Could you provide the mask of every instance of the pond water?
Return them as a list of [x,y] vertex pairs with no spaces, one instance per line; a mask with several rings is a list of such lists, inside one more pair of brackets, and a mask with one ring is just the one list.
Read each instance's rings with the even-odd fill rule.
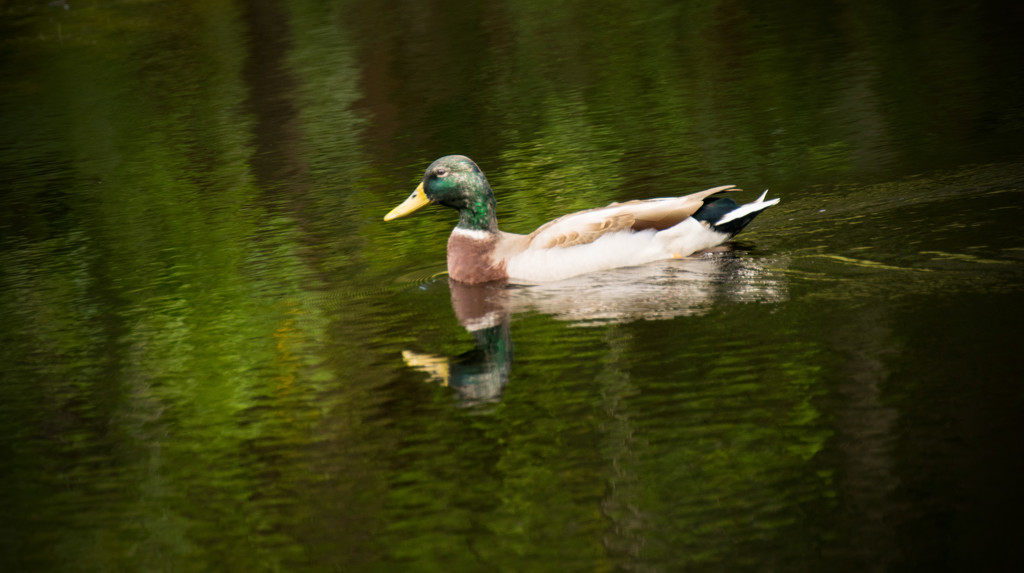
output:
[[[0,571],[944,571],[1020,569],[1024,410],[1024,233],[1024,10],[1004,2],[618,2],[113,1],[100,3],[9,0],[0,4],[0,508]],[[407,196],[432,160],[454,152],[474,157],[495,187],[502,228],[523,233],[560,214],[627,199],[679,195],[726,183],[783,198],[727,247],[694,258],[602,273],[547,285],[501,288],[448,283],[444,250],[455,213],[435,207],[387,224],[381,216]]]

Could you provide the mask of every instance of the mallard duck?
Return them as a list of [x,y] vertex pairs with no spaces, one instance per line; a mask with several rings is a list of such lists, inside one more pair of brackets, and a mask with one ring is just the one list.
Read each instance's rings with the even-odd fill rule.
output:
[[629,201],[569,214],[549,222],[527,235],[499,231],[495,213],[495,197],[484,173],[470,158],[452,154],[436,160],[427,169],[420,183],[410,197],[383,217],[388,221],[407,215],[432,202],[459,210],[459,221],[447,243],[447,263],[449,276],[456,281],[473,284],[501,281],[526,284],[560,280],[585,273],[643,264],[659,260],[685,257],[724,243],[746,226],[761,211],[779,202],[778,198],[766,201],[766,192],[753,202],[741,206],[729,198],[717,196],[723,192],[739,190],[729,184],[679,197]]

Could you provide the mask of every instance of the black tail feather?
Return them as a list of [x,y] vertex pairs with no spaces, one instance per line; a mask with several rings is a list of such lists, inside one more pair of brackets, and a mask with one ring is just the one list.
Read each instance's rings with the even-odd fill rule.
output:
[[705,222],[718,232],[734,235],[738,233],[754,219],[760,211],[754,212],[742,217],[732,220],[720,225],[715,224],[727,214],[740,207],[734,200],[728,197],[719,197],[713,196],[705,199],[701,208],[691,216],[699,221]]

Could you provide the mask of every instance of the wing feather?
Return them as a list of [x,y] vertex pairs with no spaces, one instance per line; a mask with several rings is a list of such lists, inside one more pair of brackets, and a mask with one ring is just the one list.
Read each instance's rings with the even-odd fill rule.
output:
[[739,190],[728,184],[680,197],[630,201],[621,203],[613,203],[605,207],[582,211],[567,215],[543,225],[528,236],[530,247],[543,249],[572,246],[590,243],[607,234],[625,230],[640,231],[649,229],[662,230],[676,225],[697,211],[706,197],[722,192]]

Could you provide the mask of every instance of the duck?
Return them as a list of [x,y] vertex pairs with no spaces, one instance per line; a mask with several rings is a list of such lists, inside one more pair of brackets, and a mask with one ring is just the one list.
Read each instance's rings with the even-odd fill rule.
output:
[[426,170],[419,184],[410,196],[384,216],[385,222],[404,217],[429,204],[436,204],[458,210],[459,220],[447,242],[447,265],[449,277],[458,282],[470,284],[496,283],[535,284],[557,281],[592,272],[641,265],[661,260],[684,258],[716,247],[728,241],[745,227],[762,211],[778,203],[780,198],[766,200],[767,190],[753,202],[741,205],[723,194],[740,190],[732,185],[720,186],[678,197],[632,200],[568,214],[544,224],[529,234],[508,233],[498,229],[495,195],[484,173],[474,161],[464,155],[448,155],[435,160]]

